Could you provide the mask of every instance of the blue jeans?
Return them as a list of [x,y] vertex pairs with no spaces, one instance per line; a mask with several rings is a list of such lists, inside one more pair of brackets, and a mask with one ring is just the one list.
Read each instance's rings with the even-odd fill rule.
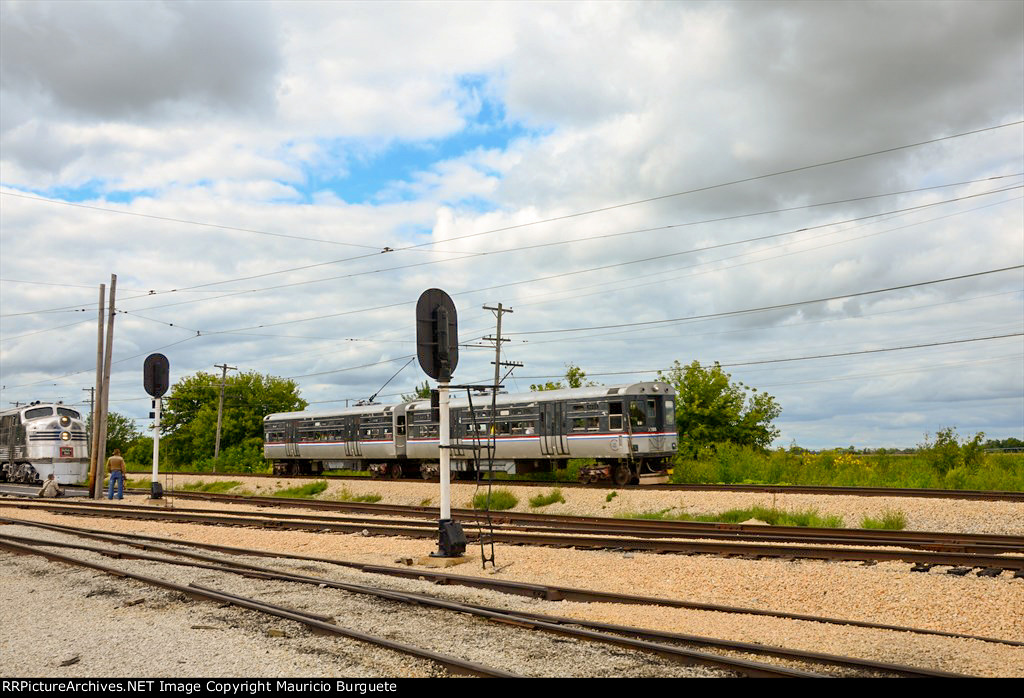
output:
[[118,499],[123,499],[124,477],[123,471],[118,470],[110,472],[109,488],[108,499],[113,499],[114,486],[116,481],[118,488]]

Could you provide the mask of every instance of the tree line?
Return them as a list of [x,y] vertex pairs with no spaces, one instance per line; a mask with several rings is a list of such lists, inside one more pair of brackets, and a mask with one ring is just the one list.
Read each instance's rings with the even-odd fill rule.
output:
[[[262,454],[264,417],[270,413],[300,411],[308,406],[294,381],[252,372],[234,374],[226,378],[219,458],[214,459],[217,419],[221,376],[200,371],[177,382],[164,400],[160,464],[190,469],[250,472],[266,469]],[[766,451],[781,432],[775,424],[783,409],[774,396],[731,378],[718,362],[706,367],[696,360],[684,366],[677,360],[669,370],[658,373],[658,380],[669,384],[675,392],[675,424],[679,435],[679,458],[693,459],[714,451],[722,443]],[[118,448],[131,464],[151,465],[153,441],[130,418],[111,412],[108,421],[108,452]],[[533,392],[601,385],[589,379],[583,369],[570,362],[562,379],[529,386]],[[1019,439],[990,440],[981,445],[984,434],[978,434],[966,449],[1016,449],[1024,445]],[[939,430],[935,445],[925,444],[933,450],[958,442],[953,430]],[[426,381],[415,386],[412,393],[401,396],[404,401],[429,398],[431,385]]]

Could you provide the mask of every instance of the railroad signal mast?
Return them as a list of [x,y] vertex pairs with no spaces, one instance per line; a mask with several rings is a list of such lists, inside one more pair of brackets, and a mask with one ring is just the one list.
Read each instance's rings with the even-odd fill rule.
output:
[[440,477],[440,489],[439,550],[431,557],[454,558],[461,557],[465,552],[466,538],[461,525],[451,519],[451,494],[449,385],[458,362],[457,315],[454,303],[446,293],[439,289],[427,289],[419,298],[416,311],[417,353],[420,365],[427,375],[438,382],[438,402]]
[[147,393],[154,398],[153,403],[154,411],[149,416],[154,419],[153,456],[151,487],[151,499],[160,499],[162,495],[162,488],[158,480],[159,446],[161,426],[161,417],[162,397],[169,388],[169,360],[163,354],[155,353],[148,356],[144,363],[143,377],[144,387]]

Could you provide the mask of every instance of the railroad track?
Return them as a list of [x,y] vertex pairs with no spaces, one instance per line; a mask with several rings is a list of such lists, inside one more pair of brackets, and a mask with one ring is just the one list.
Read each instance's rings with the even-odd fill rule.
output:
[[[186,545],[193,549],[217,552],[233,556],[266,557],[327,564],[354,569],[365,573],[423,580],[436,585],[453,585],[484,589],[541,600],[642,605],[754,616],[767,616],[781,619],[894,631],[904,633],[966,639],[1024,648],[1023,642],[973,635],[845,619],[790,613],[747,607],[737,607],[682,600],[552,585],[509,581],[498,578],[454,574],[435,569],[427,570],[408,567],[385,566],[298,554],[237,547],[147,535],[119,533],[114,536],[102,530],[0,517],[0,525],[19,525],[53,531],[70,533],[82,538],[128,545],[137,549],[162,551],[164,546]],[[194,559],[207,560],[203,554],[189,553]]]
[[[481,676],[514,676],[511,672],[391,641],[385,641],[341,627],[321,616],[191,584],[187,586],[49,550],[54,548],[98,554],[244,576],[327,588],[398,603],[440,610],[508,626],[515,626],[568,638],[575,642],[597,643],[652,654],[671,661],[707,666],[745,676],[778,677],[877,676],[955,677],[959,674],[855,658],[687,635],[651,631],[641,628],[591,622],[533,612],[522,612],[451,600],[436,596],[275,569],[235,559],[222,559],[194,551],[192,544],[179,540],[155,543],[145,537],[104,534],[100,532],[24,522],[8,522],[49,529],[105,542],[103,547],[85,545],[80,542],[44,540],[0,533],[0,549],[23,555],[41,555],[60,563],[78,565],[221,603],[229,603],[305,624],[321,631],[341,634],[440,663],[453,671]],[[779,663],[769,664],[749,659],[750,654],[773,657]],[[237,555],[256,552],[221,548],[221,552]],[[158,556],[134,551],[133,547],[162,553]],[[278,556],[298,560],[312,559],[299,556]],[[354,565],[337,561],[323,561],[332,564]],[[202,545],[203,550],[217,546]]]
[[[523,532],[554,532],[561,534],[629,535],[650,538],[692,538],[773,542],[800,542],[821,544],[897,546],[936,551],[996,554],[1006,552],[1024,554],[1024,537],[990,534],[974,534],[866,529],[815,528],[637,519],[619,519],[509,512],[491,513],[490,522],[495,529]],[[434,532],[439,514],[438,508],[372,504],[358,504],[355,509],[366,516],[329,516],[272,512],[260,512],[260,517],[283,521],[312,521],[424,528]],[[80,507],[83,511],[105,506],[89,500],[57,500],[21,499],[16,501],[25,506]],[[240,516],[239,510],[192,509],[176,507],[173,514]],[[455,509],[452,517],[469,524],[485,523],[482,512]],[[298,499],[322,505],[308,507],[345,512],[349,504]],[[118,504],[120,510],[153,512],[151,505]],[[254,503],[263,507],[277,505],[280,499],[230,501],[237,503]],[[402,520],[377,518],[385,515],[400,516]],[[219,495],[209,500],[222,501]],[[294,500],[285,506],[295,506]]]
[[[638,490],[693,492],[725,492],[783,494],[799,494],[849,496],[938,498],[962,500],[1024,502],[1024,491],[949,490],[945,489],[792,485],[722,484],[693,484],[671,483],[616,486],[611,483],[583,483],[572,481],[563,482],[550,480],[512,480],[498,479],[490,483],[495,486],[526,486],[551,488],[617,490],[623,491]],[[247,473],[175,472],[160,474],[218,478],[251,477],[284,480],[312,480],[376,482],[438,483],[436,478],[428,480],[416,479],[393,480],[351,475],[352,476],[333,475],[329,476],[252,474]],[[456,483],[475,484],[476,480],[456,481]],[[128,473],[138,477],[150,473]]]
[[[871,562],[898,560],[916,565],[923,572],[935,566],[948,566],[959,575],[977,569],[989,577],[1008,571],[1024,579],[1024,537],[909,532],[862,530],[787,528],[782,534],[762,526],[737,527],[728,524],[688,526],[689,522],[592,519],[571,516],[563,523],[560,518],[533,514],[514,514],[509,526],[465,530],[469,542],[484,540],[507,544],[729,556]],[[168,521],[197,524],[436,539],[436,510],[433,521],[421,520],[430,512],[425,508],[355,504],[360,511],[383,515],[404,512],[419,519],[392,520],[230,511],[154,509],[148,506],[94,504],[84,501],[9,500],[15,507],[78,515]],[[452,511],[455,519],[477,514]],[[846,535],[837,536],[836,531],[844,531]]]

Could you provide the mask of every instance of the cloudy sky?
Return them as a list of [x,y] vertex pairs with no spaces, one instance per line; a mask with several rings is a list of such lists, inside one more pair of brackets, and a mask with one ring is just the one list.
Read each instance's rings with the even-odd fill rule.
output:
[[490,307],[502,302],[506,357],[523,364],[505,382],[512,393],[560,376],[571,362],[605,385],[652,379],[675,361],[722,362],[735,379],[773,394],[783,407],[777,444],[813,447],[915,445],[944,426],[997,438],[1024,437],[1024,2],[753,3],[61,2],[2,0],[0,21],[0,403],[57,399],[83,405],[94,379],[98,285],[118,276],[111,409],[141,419],[150,409],[140,378],[144,356],[159,350],[170,358],[172,381],[223,364],[297,380],[305,399],[323,409],[375,394],[390,403],[426,378],[414,360],[416,299],[429,287],[445,289],[457,303],[461,348],[456,382],[489,381],[493,351],[475,347],[496,328]]

